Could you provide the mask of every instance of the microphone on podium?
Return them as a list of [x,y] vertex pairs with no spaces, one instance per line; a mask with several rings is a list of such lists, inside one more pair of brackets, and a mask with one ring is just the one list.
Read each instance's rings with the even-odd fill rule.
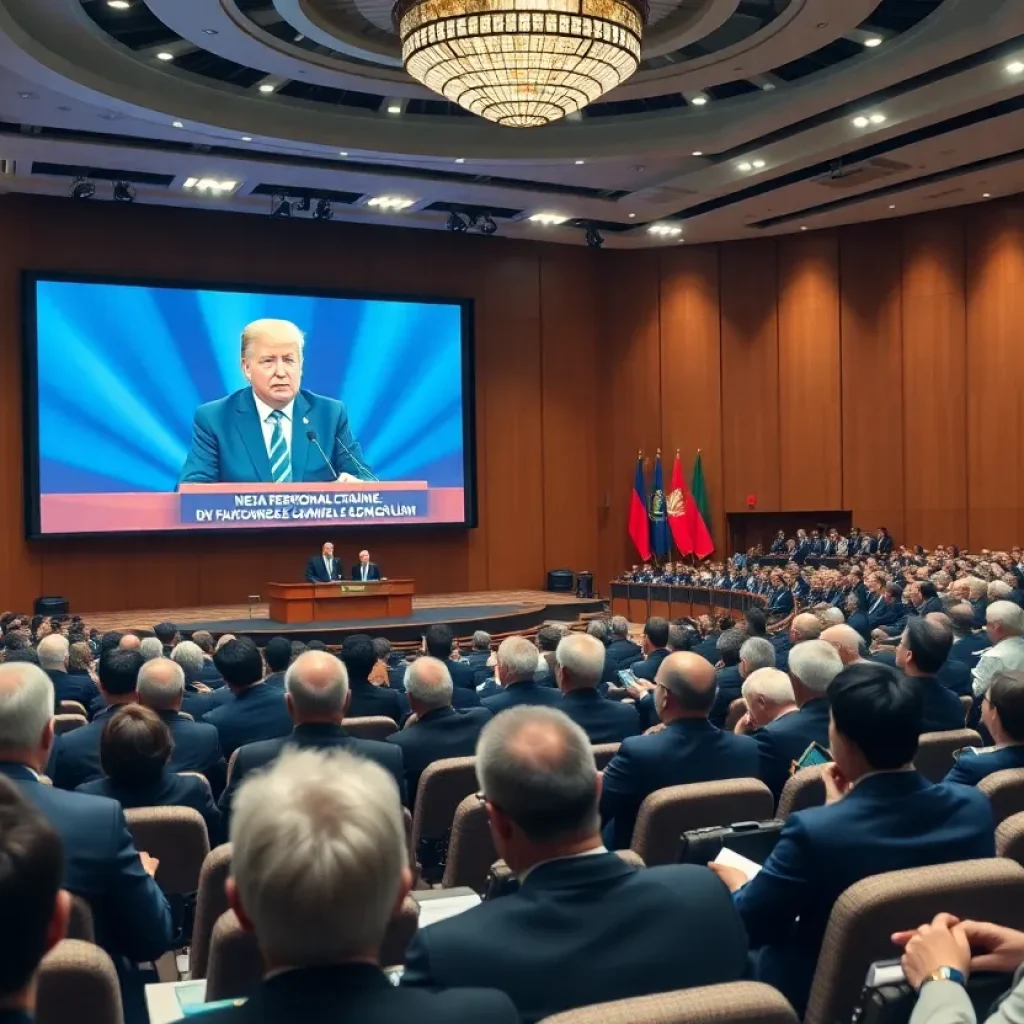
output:
[[[339,475],[332,464],[326,453],[320,444],[314,430],[310,429],[306,432],[307,439],[314,444],[331,471],[335,479]],[[309,422],[305,418],[304,423]]]
[[[369,479],[375,482],[380,482],[378,477],[359,459],[355,455],[347,445],[339,439],[337,439],[351,459],[354,461],[362,472],[368,475]],[[314,430],[310,429],[306,432],[307,439],[314,444],[333,474],[336,479],[338,474],[317,438]],[[303,417],[302,421],[304,425],[308,425],[309,421],[308,417]]]

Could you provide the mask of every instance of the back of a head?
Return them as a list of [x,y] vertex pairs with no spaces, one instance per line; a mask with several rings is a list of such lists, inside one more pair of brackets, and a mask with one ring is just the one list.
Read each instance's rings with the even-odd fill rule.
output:
[[973,631],[975,619],[974,611],[970,603],[958,603],[949,608],[947,612],[955,635],[959,637],[965,636]]
[[845,622],[845,618],[841,609],[831,606],[822,611],[820,618],[823,630],[835,625],[840,625]]
[[712,710],[717,693],[717,686],[714,669],[706,659],[691,652],[682,652],[668,655],[659,667],[656,679],[658,684],[673,697],[682,711],[707,714]]
[[116,711],[103,726],[100,739],[100,761],[104,774],[117,786],[127,788],[141,787],[157,782],[169,761],[173,746],[169,728],[153,709],[136,704],[128,704]]
[[284,637],[276,636],[268,640],[264,648],[264,657],[269,671],[273,673],[282,672],[287,669],[292,659],[292,648],[291,641]]
[[106,650],[114,649],[118,647],[123,636],[122,632],[114,631],[108,631],[101,636],[99,642],[99,650],[98,652],[101,656]]
[[173,649],[170,656],[173,661],[180,666],[186,678],[192,681],[198,680],[201,676],[205,665],[205,658],[202,650],[194,641],[186,640],[178,643]]
[[402,886],[407,857],[403,818],[398,790],[390,774],[374,762],[343,752],[327,754],[311,750],[286,750],[267,771],[249,774],[233,800],[231,835],[233,848],[231,868],[239,899],[253,927],[265,961],[288,967],[326,966],[377,954]]
[[161,642],[161,645],[168,645],[173,644],[177,633],[177,629],[174,623],[165,621],[156,624],[153,628],[155,637]]
[[675,652],[690,651],[690,631],[684,626],[678,623],[674,623],[669,626],[667,646],[669,650]]
[[327,646],[322,640],[316,639],[306,642],[306,647],[307,651],[324,651],[329,650]]
[[123,650],[138,651],[141,649],[141,641],[139,637],[132,633],[122,635],[118,644],[118,648]]
[[557,625],[545,625],[538,630],[536,639],[537,647],[541,652],[550,653],[556,651],[562,639],[565,635],[566,631],[564,627]]
[[532,679],[537,670],[537,648],[523,636],[506,637],[499,646],[496,655],[497,666],[505,682],[514,682]]
[[818,695],[824,695],[832,681],[843,669],[843,662],[838,653],[832,645],[824,640],[811,640],[793,647],[789,653],[789,673],[801,682],[806,689]]
[[237,689],[244,689],[260,681],[263,677],[263,662],[260,650],[252,640],[244,637],[234,639],[218,647],[214,656],[214,665],[227,684]]
[[194,631],[191,636],[191,640],[200,647],[204,654],[212,654],[214,649],[214,643],[212,635],[209,631],[201,630],[199,631]]
[[157,658],[162,657],[164,652],[164,646],[160,639],[156,637],[147,637],[142,640],[139,647],[139,652],[144,660],[148,661]]
[[365,680],[376,664],[376,658],[373,648],[372,640],[367,634],[354,634],[344,638],[339,656],[347,668],[349,680]]
[[65,667],[69,646],[67,639],[58,634],[51,634],[41,639],[37,646],[36,651],[40,667],[46,670],[60,670]]
[[404,678],[406,690],[410,701],[427,710],[437,710],[451,705],[453,693],[453,683],[446,662],[431,656],[422,656],[410,664],[406,670]]
[[39,660],[35,649],[27,646],[18,648],[8,649],[3,660],[5,664],[19,663],[27,663],[35,666],[39,666]]
[[91,649],[87,641],[82,640],[71,643],[69,650],[68,670],[72,672],[83,672],[88,670],[94,661]]
[[592,619],[587,625],[586,633],[605,645],[610,641],[610,628],[608,622],[602,619]]
[[0,919],[7,924],[0,931],[0,1004],[28,986],[42,958],[50,946],[50,928],[62,883],[64,868],[64,856],[60,836],[49,822],[12,782],[0,776]]
[[865,662],[848,666],[836,675],[827,689],[835,730],[860,750],[869,765],[875,770],[889,770],[901,767],[911,762],[916,754],[923,715],[923,700],[919,681],[903,675],[885,664]]
[[424,633],[424,641],[426,650],[429,655],[440,660],[448,660],[451,656],[454,637],[451,627],[442,623],[429,625]]
[[791,624],[791,632],[795,638],[797,643],[819,638],[822,631],[821,621],[814,614],[805,612],[795,616]]
[[37,666],[26,663],[5,664],[0,667],[0,754],[30,752],[40,749],[43,733],[54,714],[54,687],[49,677]]
[[668,638],[669,623],[667,619],[657,616],[653,616],[647,620],[644,629],[644,633],[652,647],[656,648],[663,648],[667,646]]
[[197,647],[188,640],[175,647],[172,658],[160,658],[149,661],[142,665],[137,677],[137,687],[139,703],[157,712],[175,710],[179,708],[184,695],[186,679],[184,669],[178,658],[179,651],[186,643]]
[[299,721],[320,720],[341,721],[349,691],[348,671],[346,664],[327,651],[307,651],[296,659],[288,668],[285,675],[285,690],[290,695],[295,718]]
[[937,596],[937,590],[934,584],[930,581],[925,580],[919,585],[920,594],[924,601],[927,601]]
[[744,641],[740,650],[740,660],[746,665],[748,673],[758,669],[776,667],[776,650],[770,641],[762,637],[749,637]]
[[612,639],[629,639],[629,622],[624,616],[618,615],[612,617],[609,623]]
[[562,689],[589,689],[596,688],[600,682],[603,671],[605,658],[605,649],[599,640],[585,633],[572,633],[563,637],[557,645],[555,657],[557,665],[563,670]]
[[716,641],[716,651],[720,660],[728,667],[738,665],[740,658],[740,651],[747,639],[746,633],[737,628],[731,628],[721,633]]
[[784,672],[775,668],[760,668],[749,674],[743,682],[741,691],[743,698],[749,703],[756,696],[761,696],[768,705],[781,706],[795,703],[795,697],[789,676]]
[[1024,635],[1024,609],[1011,601],[997,601],[988,605],[986,612],[986,622],[998,624],[1004,633],[1010,636],[1019,636]]
[[473,633],[472,640],[472,650],[479,652],[489,652],[491,647],[492,639],[490,633],[482,630],[478,630]]
[[987,700],[998,715],[1000,723],[1010,739],[1017,743],[1024,743],[1024,671],[1003,670],[995,675],[986,695]]
[[1011,586],[1002,580],[994,580],[988,584],[987,591],[988,600],[994,602],[994,601],[1007,600],[1012,592]]
[[905,631],[906,645],[913,656],[913,662],[919,671],[931,675],[939,671],[947,658],[953,642],[952,630],[948,626],[929,617],[914,617],[908,620]]
[[582,729],[561,712],[549,707],[527,705],[508,709],[487,723],[480,735],[476,750],[476,770],[485,798],[508,816],[529,840],[540,843],[584,837],[597,832],[599,824],[596,764],[589,739]]
[[841,648],[844,656],[848,659],[856,659],[859,655],[861,639],[860,634],[852,627],[844,623],[829,627],[821,633],[820,639],[834,648]]
[[99,659],[98,676],[102,690],[113,696],[125,696],[132,693],[136,690],[138,675],[145,661],[138,651],[116,648],[104,652]]
[[765,614],[760,608],[749,608],[745,613],[746,632],[753,637],[755,636],[762,637],[766,635],[767,625],[767,619]]
[[290,658],[293,661],[308,650],[307,646],[303,641],[297,640],[290,641]]
[[375,656],[378,661],[387,661],[390,656],[392,647],[390,641],[384,637],[375,637],[372,642]]

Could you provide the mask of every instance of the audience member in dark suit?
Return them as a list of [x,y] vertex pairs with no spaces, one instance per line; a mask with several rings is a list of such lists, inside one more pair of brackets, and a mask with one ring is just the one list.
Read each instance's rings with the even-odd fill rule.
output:
[[248,743],[284,736],[291,732],[291,723],[281,689],[263,684],[263,661],[258,647],[248,638],[242,637],[223,644],[215,653],[215,664],[230,689],[232,698],[207,713],[203,721],[216,727],[224,756],[229,759],[234,750]]
[[180,640],[180,635],[174,623],[168,621],[164,621],[154,625],[153,628],[154,637],[160,641],[162,649],[162,656],[169,658],[175,646]]
[[942,601],[938,598],[936,586],[928,580],[920,583],[918,589],[921,598],[921,602],[917,609],[920,616],[923,617],[932,612],[943,612]]
[[746,633],[736,627],[720,633],[716,644],[718,657],[722,667],[716,669],[717,696],[708,719],[718,728],[722,728],[725,722],[730,704],[736,699],[740,697],[743,680],[740,669],[740,651],[747,638]]
[[[475,674],[480,670],[485,670],[491,651],[492,638],[490,634],[482,630],[478,630],[473,633],[471,650],[463,660],[473,669]],[[474,685],[478,685],[486,677],[486,673],[475,679]]]
[[[843,668],[843,661],[833,646],[824,639],[805,641],[790,651],[789,674],[798,711],[780,716],[758,730],[754,736],[758,752],[759,766],[756,774],[771,790],[777,801],[792,769],[793,762],[798,760],[812,742],[828,748],[829,705],[826,696],[827,687]],[[844,629],[852,631],[849,626],[837,626],[825,631]]]
[[583,729],[592,744],[615,743],[640,732],[639,716],[634,705],[610,700],[599,693],[597,689],[604,666],[605,650],[600,641],[587,634],[573,633],[562,638],[556,650],[556,679],[564,700],[557,707]]
[[664,660],[658,672],[654,701],[664,729],[656,733],[624,740],[615,756],[604,770],[601,809],[606,844],[616,849],[629,847],[637,812],[645,797],[656,790],[672,785],[756,776],[758,767],[757,744],[749,737],[720,731],[710,724],[708,717],[715,700],[715,676],[713,668],[701,657],[691,652],[674,653]]
[[328,542],[323,545],[321,553],[310,557],[307,563],[305,578],[308,582],[329,582],[344,579],[344,569],[340,562],[334,556],[334,547],[332,543]]
[[368,550],[363,550],[359,552],[359,563],[351,568],[351,579],[355,581],[372,581],[381,579],[381,574],[378,565],[370,560],[370,554]]
[[623,616],[613,616],[609,623],[610,641],[606,649],[605,665],[602,675],[602,681],[619,685],[618,671],[625,669],[641,658],[643,652],[640,646],[629,638],[629,621]]
[[[200,772],[208,779],[214,799],[223,791],[226,779],[226,765],[216,728],[210,724],[194,721],[181,714],[183,698],[183,676],[180,666],[172,660],[160,658],[144,664],[138,674],[137,691],[139,703],[154,710],[170,730],[173,744],[168,768],[173,772]],[[175,648],[175,652],[188,641],[184,641]]]
[[963,729],[965,719],[963,707],[955,693],[944,686],[935,676],[945,662],[952,644],[952,632],[944,623],[922,615],[909,619],[896,652],[896,665],[909,677],[914,678],[920,688],[923,702],[921,718],[922,732],[933,732]]
[[[167,901],[152,877],[158,864],[136,849],[119,804],[112,800],[69,792],[41,783],[40,774],[45,770],[53,741],[53,685],[43,671],[32,665],[0,665],[0,770],[47,819],[61,836],[64,852],[63,887],[82,898],[91,906],[97,942],[113,956],[137,962],[157,959],[170,948],[172,937],[171,915]],[[127,652],[111,651],[104,658]]]
[[[238,792],[230,834],[234,849],[226,896],[242,927],[254,933],[266,978],[245,1002],[204,1014],[210,1024],[334,1024],[345,1021],[385,1024],[460,1024],[470,1021],[492,1024],[516,1024],[516,1011],[506,995],[480,989],[439,993],[393,987],[380,969],[380,950],[389,922],[412,887],[401,805],[395,783],[379,765],[350,753],[288,749],[268,771],[252,774]],[[307,667],[304,659],[330,657],[322,651],[301,655],[289,674],[289,693],[296,666]]]
[[970,670],[977,666],[979,653],[993,645],[985,630],[974,632],[974,612],[968,602],[962,602],[951,607],[947,613],[951,621],[954,637],[954,641],[949,654],[949,659],[965,663]]
[[867,623],[870,631],[896,625],[905,616],[903,606],[903,590],[897,583],[890,583],[885,585],[880,595],[873,598],[868,610]]
[[982,700],[981,709],[982,722],[994,741],[994,746],[979,749],[967,747],[959,752],[956,763],[947,775],[944,781],[976,786],[985,777],[1000,770],[1024,768],[1024,672],[1007,670],[997,674]]
[[893,546],[892,539],[886,527],[880,527],[877,533],[877,552],[880,556],[891,554]]
[[117,647],[104,652],[99,659],[98,676],[104,708],[94,715],[92,721],[86,726],[57,737],[46,773],[58,788],[72,790],[83,783],[102,776],[99,752],[101,732],[107,718],[121,705],[137,702],[137,679],[143,664],[143,658],[137,650],[128,650]]
[[642,649],[645,659],[633,663],[630,668],[636,678],[653,683],[661,664],[670,653],[667,648],[669,631],[669,621],[661,617],[654,616],[648,619],[644,628]]
[[155,711],[137,704],[123,706],[106,720],[101,737],[100,756],[104,777],[79,785],[77,792],[116,799],[124,809],[145,807],[170,806],[190,807],[204,818],[211,847],[223,842],[220,813],[214,803],[210,787],[203,779],[192,775],[178,775],[169,765],[173,743],[170,730]]
[[798,709],[791,681],[787,673],[771,668],[762,668],[752,672],[744,679],[741,692],[745,707],[745,711],[734,727],[734,732],[747,735],[754,734],[786,715],[798,713]]
[[92,702],[98,695],[97,689],[90,676],[72,675],[67,672],[69,645],[67,639],[60,634],[50,634],[42,639],[37,646],[36,652],[40,666],[50,678],[54,685],[56,706],[55,710],[59,711],[60,702],[64,700],[78,701],[88,711]]
[[777,845],[760,872],[750,881],[733,867],[712,866],[731,890],[753,946],[759,949],[755,977],[779,988],[802,1017],[833,903],[851,885],[867,876],[914,867],[994,856],[993,813],[984,795],[967,787],[929,783],[912,768],[923,716],[920,688],[885,665],[866,663],[846,667],[831,683],[827,692],[831,707],[830,748],[835,762],[825,770],[826,806],[795,813],[788,818]]
[[200,681],[214,689],[225,687],[224,681],[217,670],[212,658],[215,648],[213,638],[209,631],[195,631],[191,636],[192,641],[198,645],[204,654],[204,663]]
[[474,690],[476,685],[474,667],[466,661],[452,658],[454,637],[451,627],[445,624],[431,624],[424,632],[424,647],[425,653],[446,663],[454,687]]
[[175,645],[169,658],[181,667],[184,680],[184,690],[182,710],[198,721],[209,711],[231,699],[230,689],[222,685],[219,689],[213,689],[207,684],[202,682],[202,675],[206,660],[197,644],[186,640]]
[[71,910],[70,895],[61,888],[64,869],[64,857],[60,837],[52,825],[6,778],[0,777],[0,919],[8,925],[0,931],[0,1021],[4,1024],[31,1024],[35,1001],[36,974],[42,957],[66,935]]
[[348,689],[351,696],[348,711],[350,717],[382,716],[391,718],[398,726],[408,712],[408,704],[404,695],[384,686],[376,686],[368,680],[376,662],[372,639],[367,634],[354,634],[346,637],[343,642],[340,657],[347,669]]
[[388,737],[386,741],[401,749],[405,773],[407,801],[410,807],[414,806],[420,776],[432,762],[447,758],[473,756],[480,730],[492,717],[490,712],[482,708],[473,708],[460,712],[451,707],[453,685],[445,662],[424,655],[410,665],[407,677],[407,696],[415,720],[410,720],[402,730]]
[[537,671],[538,649],[528,640],[520,636],[513,636],[505,639],[498,647],[497,654],[496,676],[502,691],[481,699],[481,706],[495,715],[511,707],[523,704],[561,705],[563,698],[558,690],[535,681],[534,677]]
[[502,990],[511,997],[525,1023],[580,1006],[667,990],[738,980],[744,973],[746,950],[744,933],[724,892],[703,866],[673,865],[638,870],[603,848],[598,828],[599,781],[589,740],[582,730],[552,709],[520,706],[486,725],[477,748],[478,772],[497,852],[520,878],[520,890],[419,931],[408,950],[402,987],[431,988],[481,984]]
[[312,749],[330,751],[347,751],[376,762],[391,774],[400,792],[404,792],[404,777],[401,751],[387,743],[351,737],[341,724],[350,711],[351,694],[346,666],[328,652],[310,651],[299,656],[286,673],[286,693],[283,699],[294,728],[288,736],[252,743],[240,748],[233,767],[231,782],[220,797],[219,806],[227,826],[230,818],[235,793],[249,774],[273,762],[285,748]]

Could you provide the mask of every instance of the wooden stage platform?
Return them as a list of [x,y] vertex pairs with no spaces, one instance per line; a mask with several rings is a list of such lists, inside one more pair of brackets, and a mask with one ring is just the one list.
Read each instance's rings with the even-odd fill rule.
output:
[[604,603],[599,599],[582,600],[571,594],[521,590],[517,591],[492,591],[418,596],[413,598],[413,617],[404,621],[391,620],[301,623],[287,625],[270,620],[268,603],[178,608],[159,608],[114,612],[80,613],[87,626],[101,631],[116,630],[135,633],[140,636],[152,635],[153,624],[166,621],[175,623],[184,637],[199,629],[207,629],[216,636],[225,632],[250,636],[259,643],[278,635],[300,640],[318,638],[327,643],[337,643],[350,633],[367,633],[385,636],[397,644],[418,640],[427,624],[448,623],[460,639],[468,639],[475,630],[482,629],[492,633],[502,633],[533,628],[548,620],[575,621],[580,614],[600,612]]

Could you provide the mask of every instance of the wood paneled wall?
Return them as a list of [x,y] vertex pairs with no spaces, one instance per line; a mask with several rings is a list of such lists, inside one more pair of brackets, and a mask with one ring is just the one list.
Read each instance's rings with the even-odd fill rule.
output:
[[476,304],[476,417],[480,525],[477,530],[352,530],[332,538],[346,554],[368,545],[387,570],[417,577],[420,593],[542,586],[549,567],[593,568],[599,583],[634,560],[625,525],[636,451],[664,450],[666,482],[677,447],[688,475],[696,449],[702,449],[715,539],[726,545],[726,513],[746,510],[748,494],[767,513],[846,508],[864,528],[885,524],[901,541],[999,547],[1024,539],[1024,443],[1024,202],[1014,199],[930,215],[753,241],[632,251],[601,250],[336,224],[286,223],[230,214],[3,196],[0,204],[0,335],[8,371],[0,384],[0,437],[5,485],[0,494],[0,606],[26,608],[37,593],[60,593],[82,611],[238,602],[273,578],[292,578],[321,539],[320,532],[25,542],[22,521],[19,272],[33,268],[472,297]]
[[849,509],[855,523],[869,529],[885,524],[898,539],[920,544],[955,543],[973,548],[1006,546],[1024,540],[1024,442],[1024,202],[1020,198],[926,215],[768,239],[639,254],[621,251],[600,252],[605,370],[616,399],[602,422],[605,514],[601,524],[600,571],[604,576],[636,560],[624,526],[636,450],[681,449],[687,474],[697,448],[702,447],[714,537],[724,544],[726,513],[746,511],[748,494],[761,512]]

